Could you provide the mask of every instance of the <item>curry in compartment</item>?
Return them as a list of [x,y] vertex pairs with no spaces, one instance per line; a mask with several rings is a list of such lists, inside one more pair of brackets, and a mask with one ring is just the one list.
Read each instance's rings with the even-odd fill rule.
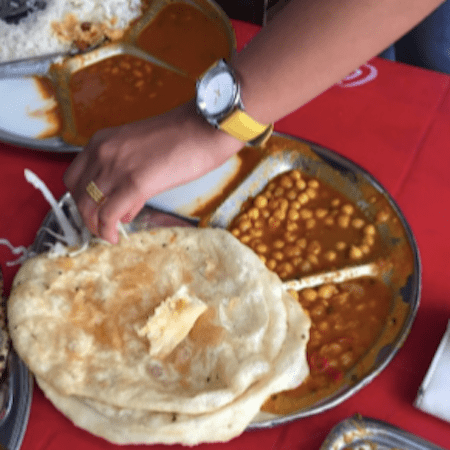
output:
[[68,129],[63,136],[66,141],[77,144],[85,144],[92,135],[97,131],[104,128],[121,125],[134,121],[161,114],[187,101],[195,95],[195,85],[194,81],[137,57],[129,55],[116,55],[89,66],[73,74],[70,81],[70,89],[75,131]]
[[185,3],[173,3],[166,6],[160,11],[152,22],[138,37],[137,44],[147,52],[188,73],[191,77],[196,78],[218,59],[228,57],[230,53],[228,40],[226,34],[217,26],[217,22],[208,17],[197,8]]
[[[65,99],[70,98],[69,102],[64,101],[55,116],[58,124],[63,124],[53,133],[58,134],[69,144],[82,146],[86,144],[95,132],[105,128],[121,125],[161,114],[174,108],[193,98],[195,94],[195,80],[202,73],[216,60],[229,57],[231,51],[229,37],[220,17],[210,17],[196,6],[176,2],[165,5],[142,30],[132,44],[154,57],[179,69],[180,74],[129,54],[117,54],[91,64],[69,75],[68,84],[62,87],[55,86],[55,91],[60,91],[60,97]],[[55,80],[71,68],[64,62],[53,66]],[[42,77],[36,79],[39,84],[48,91]],[[124,41],[129,43],[130,35],[126,34],[118,42]],[[83,60],[90,54],[74,57]]]
[[[234,218],[229,227],[230,232],[242,242],[254,250],[269,269],[276,272],[282,280],[294,279],[313,274],[374,261],[385,253],[375,224],[388,220],[390,215],[389,211],[383,209],[372,224],[360,210],[342,194],[319,180],[304,174],[296,168],[274,177],[258,195],[244,202],[238,215]],[[392,292],[381,280],[366,277],[339,284],[328,283],[318,287],[291,293],[308,313],[312,322],[307,352],[310,375],[298,388],[277,394],[268,399],[262,409],[270,413],[286,414],[312,404],[335,391],[345,381],[344,377],[373,346],[383,330],[392,306]]]

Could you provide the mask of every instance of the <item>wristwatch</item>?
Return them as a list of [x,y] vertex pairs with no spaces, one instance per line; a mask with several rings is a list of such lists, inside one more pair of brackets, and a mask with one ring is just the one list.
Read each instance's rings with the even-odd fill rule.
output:
[[233,70],[225,60],[219,60],[208,69],[197,81],[196,89],[197,87],[196,103],[198,112],[213,126],[226,132],[236,138],[250,145],[257,146],[263,145],[270,136],[273,130],[273,124],[266,125],[260,123],[251,117],[245,112],[242,100],[240,94],[240,86]]

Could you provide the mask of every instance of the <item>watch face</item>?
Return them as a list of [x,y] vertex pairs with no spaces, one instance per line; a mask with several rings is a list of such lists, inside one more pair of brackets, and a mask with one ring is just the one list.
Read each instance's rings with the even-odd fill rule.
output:
[[216,116],[227,110],[233,103],[236,93],[236,85],[234,79],[230,73],[226,72],[219,72],[208,78],[204,79],[198,88],[197,97],[197,104],[201,111],[207,116]]

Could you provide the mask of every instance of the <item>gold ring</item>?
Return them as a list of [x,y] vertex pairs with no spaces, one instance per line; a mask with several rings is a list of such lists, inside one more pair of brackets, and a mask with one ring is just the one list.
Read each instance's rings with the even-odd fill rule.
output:
[[87,185],[86,190],[90,197],[98,204],[102,202],[105,198],[104,194],[102,192],[94,182],[95,181],[92,181]]

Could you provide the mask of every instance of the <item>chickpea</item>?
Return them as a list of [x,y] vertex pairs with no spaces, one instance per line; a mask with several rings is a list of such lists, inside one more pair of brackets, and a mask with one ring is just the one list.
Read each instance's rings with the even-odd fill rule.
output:
[[300,256],[302,254],[302,250],[299,246],[293,245],[294,246],[290,246],[286,247],[285,252],[287,257],[291,258],[296,256]]
[[248,244],[250,242],[251,238],[251,236],[249,235],[244,235],[240,237],[240,241],[244,244]]
[[312,188],[309,188],[305,191],[306,193],[310,199],[315,199],[318,195],[317,190]]
[[349,292],[345,292],[340,294],[335,297],[337,303],[341,306],[342,306],[348,303],[348,301],[350,294]]
[[299,195],[297,199],[301,205],[304,205],[309,202],[309,198],[308,194],[304,193],[303,193]]
[[352,222],[352,226],[357,229],[360,229],[364,226],[365,222],[363,219],[359,218],[355,218]]
[[273,259],[271,259],[267,261],[266,265],[268,269],[273,271],[273,269],[274,271],[277,265],[277,262]]
[[314,219],[308,219],[305,224],[306,228],[306,229],[310,229],[314,228],[316,224],[316,220]]
[[336,246],[335,246],[338,251],[342,251],[346,249],[347,245],[345,242],[341,241],[340,241],[336,243]]
[[280,184],[283,188],[288,189],[292,188],[294,184],[292,178],[287,175],[283,175],[280,180]]
[[250,230],[250,235],[255,238],[261,238],[263,235],[263,230],[255,228],[254,228]]
[[309,302],[313,302],[317,299],[318,295],[317,291],[315,289],[311,288],[307,288],[301,291],[301,292],[304,299]]
[[352,352],[350,351],[346,351],[348,352],[343,353],[340,357],[341,364],[345,367],[349,367],[353,364],[354,360],[354,356]]
[[328,214],[328,211],[324,208],[318,208],[315,213],[317,218],[322,219]]
[[311,180],[307,183],[309,187],[315,189],[319,188],[319,184],[318,180],[314,179]]
[[386,222],[389,218],[390,215],[388,211],[379,211],[376,216],[376,222],[378,223],[382,223]]
[[275,190],[276,186],[276,183],[272,181],[270,182],[269,183],[266,188],[266,191],[271,191]]
[[279,200],[277,199],[270,199],[268,203],[268,208],[271,210],[276,210],[279,206]]
[[315,265],[319,265],[319,260],[317,256],[315,255],[311,255],[310,253],[307,257],[308,261],[312,264]]
[[329,227],[332,227],[335,223],[335,221],[333,217],[329,216],[324,219],[324,224]]
[[297,191],[293,190],[291,190],[287,192],[286,197],[288,200],[292,200],[291,201],[296,199],[298,194],[297,195]]
[[302,207],[301,206],[300,202],[299,202],[295,200],[293,200],[290,205],[291,209],[298,210]]
[[301,267],[301,271],[304,272],[308,272],[312,270],[312,266],[310,262],[309,261],[305,261],[302,265]]
[[299,214],[302,219],[309,219],[313,217],[313,213],[312,210],[308,209],[305,208],[305,209],[300,210]]
[[364,233],[369,236],[374,236],[376,233],[376,229],[374,225],[372,224],[368,224],[364,229]]
[[255,198],[254,203],[255,207],[260,208],[265,208],[268,204],[268,200],[265,196],[261,195],[259,195]]
[[274,260],[275,259],[277,261],[282,261],[284,259],[284,255],[283,252],[279,251],[277,251],[272,254]]
[[348,227],[350,223],[350,216],[348,215],[342,215],[338,217],[338,225],[342,228],[348,228]]
[[268,247],[267,245],[263,243],[259,243],[256,247],[256,252],[262,254],[267,253],[268,251]]
[[275,197],[279,197],[283,196],[284,192],[284,190],[281,186],[277,186],[279,187],[276,187],[274,191],[274,195]]
[[340,205],[340,199],[338,198],[336,198],[331,201],[331,205],[336,208],[337,207]]
[[330,328],[330,324],[326,321],[323,321],[319,323],[317,327],[321,332],[326,333],[328,332]]
[[269,218],[270,216],[270,211],[266,209],[262,209],[261,212],[262,217],[265,219]]
[[295,221],[299,219],[300,215],[298,211],[294,209],[290,209],[288,212],[288,218],[293,221]]
[[280,225],[280,221],[273,217],[269,217],[268,220],[268,224],[271,229],[275,229],[279,227]]
[[281,209],[278,209],[274,211],[272,217],[280,221],[283,221],[286,217],[286,213],[285,211]]
[[297,189],[301,190],[301,191],[305,189],[307,185],[306,182],[302,179],[300,179],[296,181],[295,186],[296,184]]
[[297,243],[302,249],[306,249],[307,245],[307,241],[306,238],[302,238],[298,240]]
[[289,207],[289,202],[286,198],[283,198],[279,199],[279,208],[284,211],[286,212]]
[[297,235],[291,232],[286,232],[284,235],[285,240],[290,243],[292,243],[296,241],[298,237]]
[[237,228],[233,228],[231,231],[232,234],[236,237],[238,237],[240,234],[240,230]]
[[263,255],[258,255],[260,260],[265,264],[267,260],[267,258]]
[[257,220],[259,218],[260,212],[258,208],[254,207],[248,211],[248,217],[252,220]]
[[336,356],[342,353],[343,348],[342,348],[341,344],[337,343],[338,342],[333,342],[328,345],[328,353],[331,355]]
[[299,170],[295,169],[293,169],[292,171],[291,169],[290,175],[294,180],[298,180],[301,179],[301,174]]
[[303,262],[303,258],[299,256],[297,256],[293,258],[292,257],[291,261],[294,266],[297,267]]
[[352,245],[350,249],[350,258],[355,260],[360,259],[363,257],[363,253],[361,249],[359,247]]
[[348,215],[352,215],[354,212],[354,207],[350,204],[344,204],[341,209],[342,213]]
[[314,255],[318,255],[321,252],[322,248],[320,243],[318,242],[320,241],[315,240],[310,243],[307,250],[308,250],[308,252]]
[[294,269],[291,263],[287,262],[284,263],[280,265],[280,270],[288,274],[293,274],[291,273],[295,270]]
[[322,317],[325,313],[325,308],[322,306],[324,305],[317,305],[312,309],[310,314],[311,316],[312,317],[316,319]]
[[336,260],[337,258],[337,253],[335,251],[329,250],[331,251],[327,251],[324,255],[324,257],[327,261],[332,262]]
[[370,247],[368,245],[364,244],[360,246],[360,248],[363,253],[363,254],[368,255],[370,252]]
[[273,246],[276,249],[280,249],[284,247],[285,246],[285,242],[283,240],[279,239],[278,239],[274,241]]
[[246,219],[244,219],[238,225],[241,232],[244,232],[248,230],[252,227],[252,224],[250,220]]
[[297,223],[292,221],[288,221],[286,225],[286,230],[290,232],[297,231],[299,227]]
[[321,298],[325,299],[329,299],[330,298],[335,294],[339,292],[335,285],[331,284],[321,286],[318,290],[318,294]]
[[367,235],[362,239],[363,244],[369,246],[369,247],[374,245],[375,241],[374,237],[372,236]]
[[264,227],[264,220],[262,219],[257,219],[254,223],[254,227],[257,229],[263,229]]

